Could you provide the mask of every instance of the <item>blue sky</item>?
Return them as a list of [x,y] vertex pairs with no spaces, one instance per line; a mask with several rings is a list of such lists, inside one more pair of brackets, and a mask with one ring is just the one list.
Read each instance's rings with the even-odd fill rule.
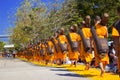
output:
[[[10,21],[11,20],[13,15],[15,14],[16,10],[16,9],[20,4],[21,1],[24,1],[22,0],[0,0],[0,35],[7,34],[6,31],[7,28],[8,30],[8,27],[12,26],[12,25]],[[9,17],[10,17],[10,18],[9,19]]]
[[[12,17],[15,13],[17,9],[16,8],[20,5],[21,1],[24,1],[22,0],[0,0],[0,35],[4,35],[7,34],[7,29],[12,26],[13,26],[13,25],[10,20],[12,20]],[[5,38],[3,38],[1,39],[0,40],[5,41],[9,40]]]
[[[9,27],[13,27],[14,24],[11,22],[14,17],[14,13],[15,15],[17,8],[21,5],[19,4],[25,0],[0,0],[0,35],[4,35],[7,34],[7,30]],[[46,3],[47,4],[54,1],[55,0],[41,0],[41,1]],[[8,41],[8,39],[0,39],[1,42],[1,40],[4,41]]]
[[[14,25],[11,21],[13,18],[14,20],[14,13],[15,15],[17,8],[21,5],[19,4],[25,0],[0,0],[0,35],[3,35],[8,34],[7,31],[8,28],[13,26]],[[0,41],[5,41],[5,42],[9,40],[6,38],[0,38]],[[48,3],[48,1],[51,2],[49,1],[54,1],[52,0],[41,0],[44,2]]]

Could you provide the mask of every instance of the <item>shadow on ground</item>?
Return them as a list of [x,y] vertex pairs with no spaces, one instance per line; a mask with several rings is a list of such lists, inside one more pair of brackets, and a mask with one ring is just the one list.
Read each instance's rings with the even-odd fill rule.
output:
[[97,76],[99,75],[87,74],[85,74],[80,76],[88,77],[92,77]]
[[81,75],[72,73],[69,73],[65,74],[56,74],[60,76],[64,76],[75,77],[93,77],[98,75],[95,75],[87,74]]
[[69,71],[83,71],[85,70],[79,69],[69,69]]
[[49,69],[52,71],[67,71],[68,73],[68,70],[64,69]]
[[55,75],[64,76],[75,77],[84,77],[77,74],[71,73],[67,73],[65,74],[57,74]]

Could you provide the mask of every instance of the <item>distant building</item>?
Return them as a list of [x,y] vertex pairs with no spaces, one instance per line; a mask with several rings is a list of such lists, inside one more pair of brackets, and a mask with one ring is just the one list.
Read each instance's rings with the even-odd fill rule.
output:
[[7,48],[14,48],[14,44],[8,44],[10,45],[6,45],[4,46],[5,50]]

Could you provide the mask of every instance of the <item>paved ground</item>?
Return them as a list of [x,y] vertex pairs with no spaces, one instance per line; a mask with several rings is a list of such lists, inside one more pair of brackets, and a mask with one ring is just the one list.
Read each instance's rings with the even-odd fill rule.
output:
[[17,59],[0,59],[0,80],[88,80],[90,79],[85,78],[71,72],[67,71],[64,69],[59,68],[43,67],[37,66],[30,63],[24,62]]

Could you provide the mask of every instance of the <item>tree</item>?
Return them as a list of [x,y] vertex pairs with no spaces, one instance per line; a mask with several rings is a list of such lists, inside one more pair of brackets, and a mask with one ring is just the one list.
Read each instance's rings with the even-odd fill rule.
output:
[[90,15],[92,19],[92,24],[91,24],[93,27],[94,23],[93,25],[93,20],[96,15],[102,16],[104,12],[105,13],[106,12],[110,15],[108,23],[108,28],[109,34],[110,35],[109,38],[110,41],[111,37],[112,26],[117,17],[116,14],[116,9],[120,4],[120,0],[75,0],[77,4],[77,7],[76,8],[80,16],[84,19],[86,15]]
[[50,29],[49,30],[53,29],[52,30],[52,32],[54,32],[58,29],[62,27],[64,27],[66,31],[71,25],[72,25],[76,23],[78,23],[82,21],[82,19],[78,14],[78,12],[76,8],[77,7],[76,3],[77,4],[75,0],[65,0],[61,3],[60,1],[56,1],[56,2],[51,4],[52,6],[51,5],[50,10],[48,15],[48,19],[49,21],[48,22],[49,28],[52,28]]
[[45,21],[46,19],[45,20],[46,16],[46,8],[44,4],[43,4],[38,0],[28,1],[30,0],[25,0],[18,9],[16,15],[15,28],[13,30],[12,37],[11,35],[11,40],[14,44],[18,45],[20,45],[16,47],[23,46],[21,47],[26,47],[29,42],[30,41],[38,36],[43,36],[42,30],[43,32],[45,25],[44,27],[45,23],[43,23],[47,21]]
[[[92,22],[94,18],[96,15],[102,16],[101,15],[106,12],[109,13],[110,16],[108,25],[110,29],[111,24],[112,25],[116,18],[116,9],[120,4],[120,0],[75,0],[77,3],[77,8],[76,6],[78,13],[79,11],[79,16],[80,14],[82,18],[85,18],[86,15],[90,15],[92,18]],[[111,33],[111,30],[110,31]]]
[[79,23],[84,19],[86,15],[90,15],[92,20],[92,24],[91,24],[93,27],[93,20],[96,15],[100,15],[100,16],[105,12],[109,13],[110,16],[108,24],[109,33],[111,33],[111,27],[116,18],[117,18],[116,13],[116,8],[119,4],[120,6],[120,1],[118,0],[55,0],[54,3],[49,4],[51,5],[46,5],[39,0],[24,0],[24,1],[18,9],[16,14],[15,27],[13,30],[12,37],[11,35],[11,40],[18,48],[23,47],[23,48],[27,46],[28,44],[29,43],[34,41],[35,42],[45,39],[52,36],[55,31],[60,28],[63,27],[64,27],[66,31],[70,26],[76,23],[78,24]]
[[3,51],[4,49],[4,47],[5,43],[0,41],[0,51]]

